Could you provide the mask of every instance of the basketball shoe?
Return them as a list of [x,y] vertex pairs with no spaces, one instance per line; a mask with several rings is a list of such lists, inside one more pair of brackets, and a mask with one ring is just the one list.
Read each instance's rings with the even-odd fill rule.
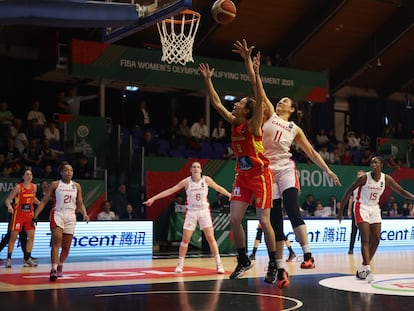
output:
[[304,255],[304,260],[301,264],[301,268],[304,269],[314,269],[315,267],[314,259],[309,252]]
[[7,268],[11,268],[11,260],[9,257],[6,261],[5,267]]
[[216,267],[217,273],[220,274],[224,274],[225,272],[224,268],[222,264],[223,263],[218,263]]
[[59,277],[63,277],[63,265],[58,265],[57,270],[57,276]]
[[24,267],[36,267],[39,265],[33,261],[32,260],[30,257],[29,259],[27,259],[24,263]]
[[245,258],[247,259],[243,264],[238,256],[237,259],[238,263],[235,269],[232,273],[229,278],[232,279],[239,279],[246,271],[250,270],[253,266],[249,258]]
[[276,282],[276,277],[277,271],[276,262],[269,262],[268,269],[264,279],[265,282],[268,283],[272,284]]
[[183,273],[183,265],[179,264],[178,263],[175,269],[175,273]]
[[356,273],[356,278],[362,280],[367,280],[369,283],[373,281],[373,275],[370,270],[357,270]]
[[50,273],[49,280],[53,282],[57,280],[58,276],[57,271],[53,269],[50,271]]
[[292,252],[290,254],[289,252],[289,256],[286,260],[286,262],[291,262],[295,259],[293,258],[296,258],[296,254]]
[[290,283],[289,279],[288,278],[288,273],[284,270],[286,269],[278,269],[277,272],[277,277],[278,287],[281,289],[286,288]]

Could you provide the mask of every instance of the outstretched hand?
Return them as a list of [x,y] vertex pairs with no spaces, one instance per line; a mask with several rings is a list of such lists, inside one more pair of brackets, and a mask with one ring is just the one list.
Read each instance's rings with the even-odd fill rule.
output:
[[251,55],[252,52],[255,47],[255,46],[248,47],[247,42],[244,38],[242,41],[243,42],[237,41],[232,45],[236,48],[231,51],[238,54],[245,60],[248,59]]
[[255,73],[257,74],[259,71],[261,58],[261,54],[260,51],[256,54],[257,55],[253,57],[253,68]]
[[341,186],[341,183],[338,177],[335,173],[331,172],[327,175],[329,175],[333,181],[335,185],[340,186]]
[[215,70],[213,67],[211,70],[208,64],[200,63],[199,66],[199,70],[201,74],[204,78],[205,79],[211,79],[213,75]]
[[153,204],[154,200],[151,198],[148,199],[142,203],[145,204],[147,206],[151,206]]

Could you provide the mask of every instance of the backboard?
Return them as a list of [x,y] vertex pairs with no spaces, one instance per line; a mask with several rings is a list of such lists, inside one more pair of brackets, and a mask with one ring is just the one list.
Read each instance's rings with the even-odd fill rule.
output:
[[137,12],[137,22],[129,26],[116,28],[110,28],[110,27],[103,29],[102,41],[106,43],[112,43],[148,27],[162,20],[176,15],[182,11],[191,7],[192,1],[190,0],[122,0],[118,1],[112,0],[107,0],[107,2],[114,2],[135,4]]

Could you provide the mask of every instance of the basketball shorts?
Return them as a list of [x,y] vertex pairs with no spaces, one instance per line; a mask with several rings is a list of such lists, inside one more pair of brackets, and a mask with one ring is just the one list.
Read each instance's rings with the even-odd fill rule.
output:
[[364,205],[356,203],[354,207],[354,211],[355,223],[358,224],[365,222],[370,223],[368,224],[381,223],[382,221],[381,214],[381,210],[379,206],[378,205],[374,206],[373,206]]
[[273,172],[274,173],[273,188],[273,199],[278,199],[282,198],[282,195],[285,190],[293,187],[299,190],[300,192],[300,187],[299,180],[297,172],[296,167],[286,167],[285,169]]
[[231,200],[244,202],[250,204],[252,203],[252,199],[255,198],[255,208],[272,208],[272,189],[273,179],[272,174],[270,170],[266,170],[263,174],[255,176],[249,176],[237,173],[234,181],[232,193]]
[[61,209],[55,210],[53,208],[50,214],[50,229],[52,230],[57,227],[62,228],[64,234],[69,234],[73,235],[75,230],[76,222],[76,215],[74,210],[70,209]]
[[198,222],[199,225],[201,230],[208,228],[213,226],[211,213],[209,208],[202,208],[204,209],[199,209],[193,210],[187,209],[186,213],[183,227],[184,229],[194,231],[196,228]]
[[12,220],[10,224],[10,230],[13,231],[21,232],[23,230],[27,231],[30,230],[35,230],[35,226],[32,225],[32,222],[33,214],[30,210],[30,212],[26,212],[18,211],[15,210],[12,216]]

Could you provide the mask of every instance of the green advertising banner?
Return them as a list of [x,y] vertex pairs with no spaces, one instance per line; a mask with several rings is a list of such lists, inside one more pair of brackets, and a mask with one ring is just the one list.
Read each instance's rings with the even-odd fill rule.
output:
[[[142,49],[77,40],[72,40],[72,64],[71,71],[73,75],[97,79],[107,79],[147,85],[172,87],[182,89],[197,90],[204,89],[204,82],[198,71],[198,63],[206,63],[216,69],[214,75],[214,83],[217,90],[237,94],[245,95],[252,94],[252,89],[243,61],[232,61],[194,56],[194,63],[188,63],[184,66],[177,64],[170,64],[161,62],[162,50],[154,50]],[[328,77],[327,72],[313,72],[273,66],[262,66],[261,73],[264,86],[269,97],[279,97],[288,96],[298,100],[325,102],[328,84]],[[229,44],[229,49],[233,48]]]
[[66,122],[67,136],[67,141],[73,143],[73,153],[86,155],[88,158],[97,157],[97,167],[105,167],[106,150],[109,143],[109,135],[107,129],[106,119],[101,117],[79,116],[74,116],[64,121]]
[[[93,210],[101,210],[101,202],[106,198],[105,182],[102,180],[81,180],[77,182],[79,182],[82,187],[83,197],[84,203],[88,211]],[[11,191],[16,184],[21,179],[15,178],[3,178],[0,182],[0,200],[1,204],[0,213],[0,221],[7,221],[7,209],[4,202]],[[40,179],[37,179],[33,181],[39,187]],[[50,183],[53,180],[49,180]]]

